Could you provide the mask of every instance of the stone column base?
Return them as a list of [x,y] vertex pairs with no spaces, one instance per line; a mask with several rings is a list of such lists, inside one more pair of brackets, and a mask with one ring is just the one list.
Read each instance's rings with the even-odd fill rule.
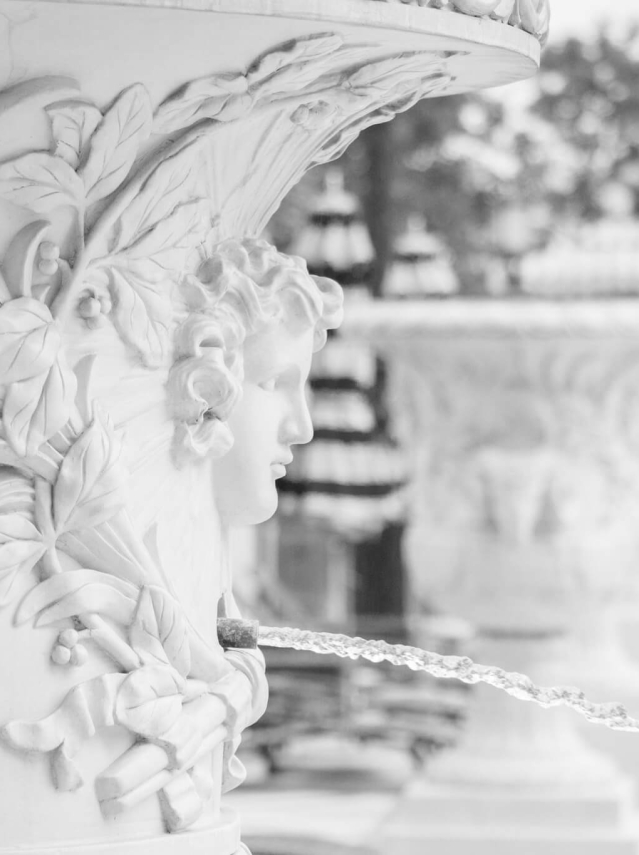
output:
[[240,841],[240,825],[238,813],[233,809],[223,809],[219,821],[213,826],[199,830],[195,829],[176,834],[163,834],[154,837],[92,843],[88,841],[65,843],[57,843],[50,846],[33,848],[26,846],[5,849],[0,844],[0,855],[250,855],[249,850]]
[[637,855],[639,851],[639,818],[633,810],[634,786],[629,779],[605,786],[563,787],[529,788],[444,786],[420,781],[409,786],[377,835],[378,851],[384,855],[423,855],[428,852],[438,855],[558,855]]

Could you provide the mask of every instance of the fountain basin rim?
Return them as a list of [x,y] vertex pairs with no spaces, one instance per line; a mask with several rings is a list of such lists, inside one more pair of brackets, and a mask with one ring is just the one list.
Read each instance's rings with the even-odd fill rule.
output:
[[[389,30],[407,31],[412,33],[448,37],[467,41],[475,46],[500,47],[518,53],[539,65],[541,46],[534,36],[515,26],[462,13],[402,4],[392,4],[370,0],[39,0],[46,3],[66,5],[128,7],[259,16],[341,24],[358,25]],[[16,5],[24,4],[24,0],[8,0]]]
[[493,337],[519,339],[522,335],[563,338],[578,336],[584,338],[639,337],[639,298],[595,298],[555,300],[527,298],[515,299],[482,299],[460,298],[443,301],[425,299],[417,300],[374,300],[364,303],[347,305],[341,334],[352,339],[391,343],[413,338],[430,339],[462,335],[468,338],[488,338]]

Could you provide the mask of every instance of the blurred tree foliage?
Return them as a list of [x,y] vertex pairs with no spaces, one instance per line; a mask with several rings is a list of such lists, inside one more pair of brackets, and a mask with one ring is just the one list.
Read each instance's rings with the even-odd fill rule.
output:
[[633,214],[639,211],[639,67],[639,29],[636,25],[623,32],[614,34],[610,31],[603,30],[592,44],[573,39],[544,51],[536,98],[532,108],[533,112],[556,128],[564,140],[574,148],[578,162],[577,174],[570,206],[577,217],[595,218],[615,207],[615,188],[624,187],[632,192]]
[[[488,258],[513,256],[544,241],[574,221],[593,218],[628,205],[637,213],[639,202],[639,27],[614,35],[603,29],[592,44],[573,39],[544,49],[541,74],[527,88],[520,86],[516,99],[504,91],[428,99],[386,124],[373,127],[364,132],[340,160],[348,188],[360,197],[379,258],[374,288],[378,290],[390,254],[393,237],[402,231],[411,212],[424,215],[431,229],[441,235],[450,247],[464,293],[484,292]],[[269,227],[273,238],[284,250],[304,220],[311,200],[323,181],[324,167],[313,170],[290,194]]]

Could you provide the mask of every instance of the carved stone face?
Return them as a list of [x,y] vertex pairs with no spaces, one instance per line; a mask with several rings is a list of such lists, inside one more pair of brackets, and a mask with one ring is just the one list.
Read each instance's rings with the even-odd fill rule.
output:
[[313,350],[314,331],[311,327],[301,332],[293,332],[283,323],[274,323],[247,339],[244,346],[244,367],[243,396],[228,420],[234,439],[234,445],[228,453],[213,463],[214,489],[222,522],[232,525],[258,524],[271,517],[276,510],[278,498],[275,481],[286,473],[284,468],[292,459],[291,446],[309,442],[313,434],[305,387],[310,369]]

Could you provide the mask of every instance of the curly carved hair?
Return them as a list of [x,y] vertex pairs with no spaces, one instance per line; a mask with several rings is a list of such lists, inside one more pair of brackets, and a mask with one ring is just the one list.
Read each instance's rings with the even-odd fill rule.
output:
[[168,392],[175,421],[174,452],[177,464],[209,454],[219,458],[232,447],[233,438],[227,423],[228,417],[240,398],[243,375],[242,347],[245,339],[271,323],[283,321],[290,330],[301,331],[314,327],[314,349],[319,350],[325,343],[328,329],[337,327],[341,323],[343,297],[341,287],[331,279],[310,275],[303,259],[282,254],[265,241],[254,239],[237,240],[231,239],[218,244],[199,266],[196,276],[186,276],[183,289],[190,312],[186,320],[177,330],[175,346],[176,358],[169,375]]

